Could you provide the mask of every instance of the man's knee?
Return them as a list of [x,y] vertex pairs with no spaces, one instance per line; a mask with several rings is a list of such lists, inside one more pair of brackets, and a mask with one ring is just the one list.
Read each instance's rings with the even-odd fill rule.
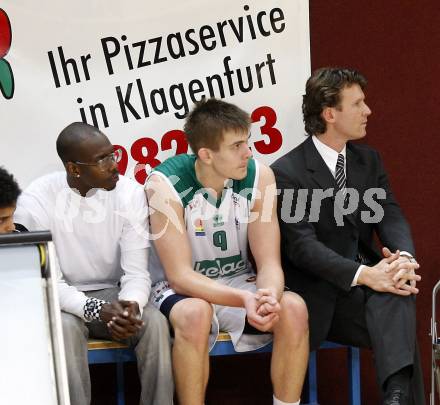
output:
[[[87,344],[88,330],[84,321],[80,318],[70,313],[62,312],[61,315],[65,348],[66,364],[70,383],[82,392],[87,387],[83,388],[82,385],[87,383],[89,377],[87,363]],[[82,386],[78,388],[80,384]]]
[[142,316],[142,320],[144,324],[147,329],[154,328],[163,331],[168,331],[168,324],[167,320],[163,314],[159,310],[152,306],[153,305],[148,304],[144,308]]
[[[415,316],[416,308],[415,296],[405,296],[389,293],[378,292],[374,291],[369,298],[366,305],[368,313],[374,317],[385,318],[398,316],[403,318],[407,318],[412,321]],[[379,307],[381,311],[378,311]]]
[[79,339],[84,338],[85,340],[88,336],[88,330],[83,320],[75,315],[65,312],[61,312],[61,316],[64,340],[75,339]]
[[308,314],[307,307],[303,299],[298,295],[294,293],[289,292],[285,292],[282,297],[280,302],[281,306],[280,320],[284,322],[292,325],[296,333],[300,335],[304,334],[308,332]]
[[141,340],[144,336],[150,339],[153,338],[159,341],[163,340],[164,341],[170,342],[169,327],[168,322],[164,315],[160,311],[151,305],[149,304],[144,307],[142,317],[143,325],[140,331],[138,332],[139,340]]
[[172,324],[176,338],[180,337],[188,341],[195,343],[206,343],[210,331],[213,312],[211,304],[201,299],[193,298],[189,298],[180,301],[172,308],[170,315],[170,320]]

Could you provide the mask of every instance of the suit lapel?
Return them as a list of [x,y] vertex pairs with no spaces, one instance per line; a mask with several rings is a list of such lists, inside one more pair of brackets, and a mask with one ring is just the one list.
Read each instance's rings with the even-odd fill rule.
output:
[[[336,181],[333,175],[325,162],[314,145],[311,136],[305,143],[305,150],[306,166],[308,171],[311,172],[311,176],[314,182],[324,190],[329,188],[333,188],[333,195],[332,200],[334,209],[343,209],[336,204],[334,196],[337,190],[337,186]],[[348,215],[343,216],[355,226],[357,225],[355,219]]]
[[351,187],[357,189],[366,184],[365,183],[367,173],[366,166],[364,162],[360,157],[360,156],[353,151],[350,143],[348,143],[346,151],[347,161],[347,171],[346,175],[347,181],[347,187]]
[[325,190],[329,188],[335,188],[336,184],[335,180],[332,174],[319,153],[313,143],[312,137],[310,135],[307,140],[304,142],[305,152],[306,167],[309,172],[311,172],[311,176],[313,180],[321,188]]
[[[324,161],[314,145],[311,136],[304,142],[306,165],[307,169],[311,174],[313,181],[323,189],[333,188],[336,192],[337,188],[335,179]],[[347,187],[354,188],[359,191],[360,191],[365,183],[367,172],[365,165],[361,158],[353,151],[349,143],[348,142],[346,152],[346,169]],[[359,211],[357,208],[353,214],[345,215],[345,218],[357,228],[357,223],[356,219]],[[358,197],[362,198],[361,192]]]
[[[354,188],[359,194],[359,199],[363,199],[363,189],[366,183],[366,177],[368,174],[367,168],[364,162],[360,157],[360,156],[353,151],[350,143],[347,143],[346,156],[346,174],[347,188]],[[348,219],[350,219],[356,226],[356,220],[359,213],[359,203],[358,206],[353,214],[347,215]]]

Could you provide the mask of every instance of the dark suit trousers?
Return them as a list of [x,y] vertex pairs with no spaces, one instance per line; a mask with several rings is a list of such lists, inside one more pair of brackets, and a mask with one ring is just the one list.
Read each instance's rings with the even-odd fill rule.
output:
[[327,339],[332,341],[355,346],[371,348],[374,354],[375,364],[379,383],[382,389],[387,378],[402,368],[411,365],[413,366],[412,388],[414,405],[425,405],[423,379],[420,363],[420,359],[416,339],[416,319],[415,296],[403,297],[394,294],[377,292],[366,287],[355,287],[348,293],[340,293],[336,303],[334,315]]

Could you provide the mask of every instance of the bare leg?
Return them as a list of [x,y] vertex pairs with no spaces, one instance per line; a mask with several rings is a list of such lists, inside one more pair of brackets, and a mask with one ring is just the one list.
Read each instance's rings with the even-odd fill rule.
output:
[[209,303],[203,300],[195,298],[187,298],[176,303],[173,307],[170,313],[170,321],[174,330],[175,338],[172,352],[175,383],[178,399],[180,405],[201,405],[204,403],[205,393],[209,375],[208,339],[210,331],[213,312],[212,307]]
[[276,398],[284,402],[291,403],[298,401],[300,397],[308,362],[309,350],[308,321],[308,317],[306,305],[302,299],[297,295],[293,293],[285,292],[281,300],[281,308],[280,319],[272,331],[274,335],[273,350],[271,364],[271,376],[274,389],[274,394]]

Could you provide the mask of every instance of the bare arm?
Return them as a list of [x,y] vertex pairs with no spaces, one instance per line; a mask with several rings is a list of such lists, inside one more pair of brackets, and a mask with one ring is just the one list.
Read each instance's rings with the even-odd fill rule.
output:
[[257,266],[257,287],[260,289],[269,289],[279,301],[284,291],[284,275],[281,267],[280,250],[280,233],[276,209],[276,187],[275,178],[271,169],[264,165],[260,164],[260,177],[258,187],[261,197],[256,200],[252,211],[258,214],[255,220],[249,224],[248,231],[249,244]]

